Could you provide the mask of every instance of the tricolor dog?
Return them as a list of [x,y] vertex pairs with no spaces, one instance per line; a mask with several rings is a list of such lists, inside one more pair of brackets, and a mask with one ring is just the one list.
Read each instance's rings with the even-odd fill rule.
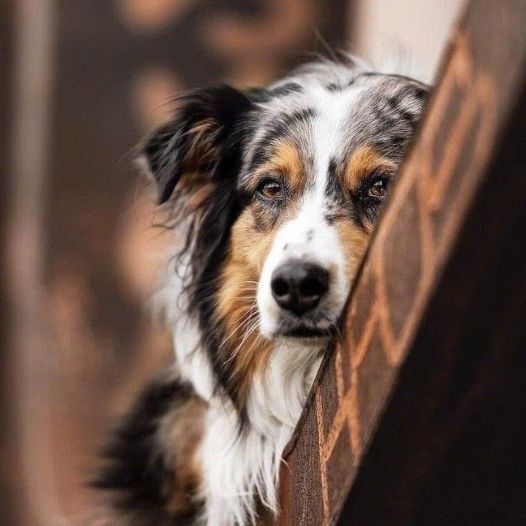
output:
[[180,99],[172,120],[155,132],[143,146],[142,158],[157,187],[160,204],[171,212],[174,238],[160,294],[173,336],[175,360],[172,370],[145,390],[107,448],[106,464],[97,483],[108,495],[107,523],[116,526],[165,526],[182,524],[216,526],[252,525],[278,512],[277,487],[282,454],[298,420],[325,349],[334,338],[353,280],[383,205],[424,109],[429,90],[426,85],[405,76],[370,71],[348,60],[341,63],[325,61],[305,66],[266,88],[242,91],[226,86],[197,90]]

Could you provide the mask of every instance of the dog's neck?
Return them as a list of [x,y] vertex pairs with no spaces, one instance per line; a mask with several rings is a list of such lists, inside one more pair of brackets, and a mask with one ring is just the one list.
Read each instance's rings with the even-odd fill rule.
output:
[[239,417],[232,404],[222,399],[212,399],[207,418],[207,432],[201,449],[204,477],[203,493],[206,503],[206,524],[230,525],[255,523],[258,501],[276,513],[278,508],[277,490],[282,454],[290,438],[301,413],[309,389],[319,365],[319,352],[314,355],[308,364],[296,359],[294,364],[286,360],[286,354],[298,352],[295,348],[282,348],[276,349],[267,369],[255,377],[250,392],[247,407],[247,425],[239,432]]

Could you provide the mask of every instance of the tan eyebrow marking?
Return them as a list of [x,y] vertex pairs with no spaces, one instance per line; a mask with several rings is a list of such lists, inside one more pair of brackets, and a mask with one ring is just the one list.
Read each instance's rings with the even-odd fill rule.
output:
[[301,191],[305,183],[305,167],[298,148],[292,141],[284,141],[277,144],[272,155],[271,159],[259,167],[256,172],[256,175],[268,172],[276,171],[282,173],[287,180],[293,193]]
[[346,164],[344,175],[344,183],[349,188],[355,188],[372,172],[376,170],[391,172],[395,170],[396,166],[394,162],[387,159],[379,152],[369,146],[362,146],[355,150]]

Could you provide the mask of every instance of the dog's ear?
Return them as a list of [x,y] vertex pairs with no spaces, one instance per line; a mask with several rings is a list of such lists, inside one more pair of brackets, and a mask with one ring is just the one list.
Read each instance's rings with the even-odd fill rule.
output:
[[243,116],[251,107],[251,102],[243,93],[227,85],[213,88],[195,91],[182,97],[174,118],[169,122],[155,131],[142,148],[147,167],[153,176],[158,190],[158,201],[160,205],[170,198],[183,175],[197,173],[213,176],[215,171],[234,146],[233,138],[238,136],[237,127]]

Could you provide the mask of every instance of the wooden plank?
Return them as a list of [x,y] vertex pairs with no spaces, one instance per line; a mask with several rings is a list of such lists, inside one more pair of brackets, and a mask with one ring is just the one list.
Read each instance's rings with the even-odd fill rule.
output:
[[285,459],[281,490],[283,511],[279,523],[290,525],[334,524],[340,516],[340,524],[356,526],[395,525],[522,524],[526,507],[525,432],[524,372],[526,332],[522,318],[526,304],[526,275],[521,251],[526,227],[526,159],[523,145],[526,134],[526,1],[472,0],[452,38],[430,108],[417,141],[408,158],[371,247],[349,305],[343,339],[325,361]]

